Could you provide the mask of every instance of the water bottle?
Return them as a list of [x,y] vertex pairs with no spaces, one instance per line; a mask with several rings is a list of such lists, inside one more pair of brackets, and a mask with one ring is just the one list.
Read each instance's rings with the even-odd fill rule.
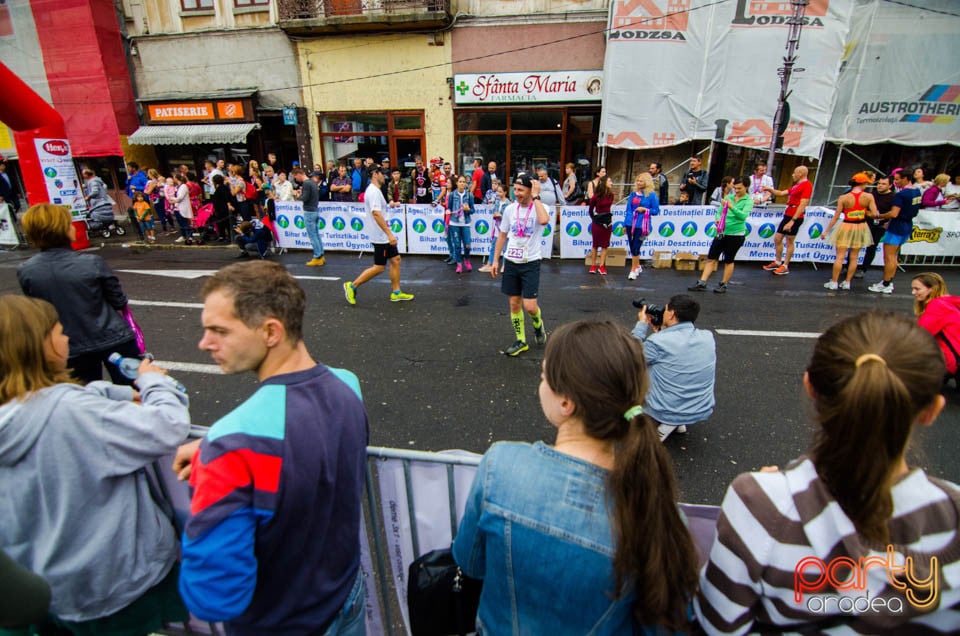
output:
[[[118,368],[122,375],[131,380],[136,380],[138,377],[138,373],[142,360],[136,358],[124,357],[116,352],[112,352],[107,360]],[[174,382],[177,389],[185,393],[186,389],[182,384],[172,378],[169,379]],[[144,357],[149,360],[154,360],[152,354],[147,353]]]

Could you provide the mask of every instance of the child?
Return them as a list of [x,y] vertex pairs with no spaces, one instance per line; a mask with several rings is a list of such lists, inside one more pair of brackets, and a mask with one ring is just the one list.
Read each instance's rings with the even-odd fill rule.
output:
[[143,192],[138,191],[134,193],[133,206],[139,226],[141,232],[149,243],[156,242],[154,226],[154,211]]
[[163,194],[165,201],[165,210],[169,219],[176,219],[176,209],[177,211],[176,196],[177,188],[172,177],[168,177],[165,181],[165,185],[163,189]]
[[472,267],[469,261],[471,239],[470,226],[472,207],[472,194],[466,191],[466,180],[465,176],[458,176],[457,181],[457,189],[447,196],[446,206],[449,212],[448,232],[450,236],[451,250],[451,257],[456,263],[456,273],[471,272]]
[[499,232],[499,227],[502,217],[503,211],[513,202],[508,198],[506,188],[502,183],[496,182],[493,189],[496,193],[497,199],[493,204],[492,240],[490,250],[486,262],[480,269],[481,272],[488,273],[492,270],[492,265],[494,253]]

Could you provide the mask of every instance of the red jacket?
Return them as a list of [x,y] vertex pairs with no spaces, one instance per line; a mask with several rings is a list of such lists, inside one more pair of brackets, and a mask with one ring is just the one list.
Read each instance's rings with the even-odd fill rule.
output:
[[960,297],[950,296],[943,296],[938,298],[931,300],[918,320],[918,324],[929,332],[934,335],[944,354],[947,369],[950,375],[956,374],[958,370],[958,363],[956,357],[947,344],[938,334],[942,333],[952,346],[954,350],[960,353]]

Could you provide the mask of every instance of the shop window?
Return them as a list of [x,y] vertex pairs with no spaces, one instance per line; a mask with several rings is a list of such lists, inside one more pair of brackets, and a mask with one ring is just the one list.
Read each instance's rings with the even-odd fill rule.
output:
[[324,161],[333,161],[337,163],[350,163],[353,157],[371,157],[378,162],[384,157],[390,157],[394,165],[413,164],[413,156],[424,153],[423,112],[379,112],[324,113],[320,115],[321,144]]
[[563,114],[561,111],[549,111],[531,110],[529,111],[517,111],[511,113],[511,128],[514,130],[548,130],[560,132],[562,128]]
[[402,115],[393,117],[394,129],[401,130],[418,130],[422,129],[422,118],[418,115]]
[[480,131],[505,130],[508,128],[507,121],[507,113],[504,111],[469,111],[456,113],[456,128],[460,131]]
[[205,12],[214,10],[214,0],[181,0],[181,7],[184,12]]

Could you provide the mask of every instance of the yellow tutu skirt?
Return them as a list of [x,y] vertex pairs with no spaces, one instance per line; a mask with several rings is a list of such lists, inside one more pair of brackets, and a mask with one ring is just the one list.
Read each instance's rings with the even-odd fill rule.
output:
[[828,239],[829,244],[839,247],[854,249],[864,248],[873,244],[872,235],[869,228],[868,223],[854,223],[842,222],[835,227]]

